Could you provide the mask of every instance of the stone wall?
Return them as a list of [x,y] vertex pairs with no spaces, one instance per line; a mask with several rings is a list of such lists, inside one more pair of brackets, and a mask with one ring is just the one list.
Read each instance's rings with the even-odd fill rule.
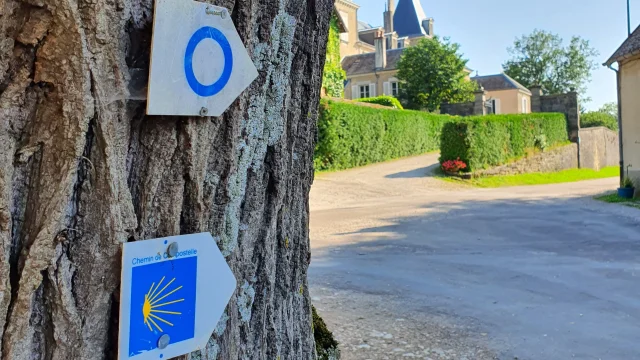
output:
[[474,102],[466,102],[464,103],[446,104],[442,104],[440,110],[441,114],[445,114],[461,116],[470,116],[474,115]]
[[617,133],[605,127],[596,127],[592,128],[579,129],[579,144],[580,148],[579,157],[579,164],[581,168],[591,168],[599,171],[602,167],[614,166],[619,166],[620,157],[619,156],[619,142]]
[[508,164],[474,172],[474,176],[506,175],[539,172],[552,172],[574,168],[590,168],[598,171],[605,167],[619,165],[618,133],[604,127],[596,127],[578,130],[580,142],[556,148],[530,156]]
[[486,101],[486,91],[481,87],[480,89],[474,92],[474,101],[472,102],[457,103],[453,104],[445,103],[441,104],[440,110],[441,114],[446,114],[460,116],[487,115],[487,110],[485,105]]
[[553,112],[566,114],[565,115],[567,122],[569,134],[569,139],[573,142],[577,142],[578,138],[578,132],[580,129],[580,114],[578,100],[578,96],[576,92],[570,92],[565,94],[551,95],[539,95],[542,93],[537,91],[532,91],[532,98],[531,102],[532,106],[532,112]]
[[473,176],[502,175],[507,175],[538,172],[554,172],[578,167],[578,148],[577,144],[573,143],[568,145],[552,149],[545,152],[538,153],[511,163],[484,170],[475,171]]

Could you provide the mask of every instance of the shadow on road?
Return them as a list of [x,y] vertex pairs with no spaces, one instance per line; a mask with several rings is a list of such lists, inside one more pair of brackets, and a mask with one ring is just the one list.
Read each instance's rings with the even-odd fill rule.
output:
[[[398,313],[411,314],[426,308],[438,309],[461,322],[471,319],[497,343],[506,344],[501,352],[522,358],[541,359],[634,358],[640,351],[640,345],[632,335],[640,333],[640,289],[637,285],[640,272],[640,229],[636,218],[621,216],[610,207],[584,198],[500,200],[431,203],[421,208],[426,212],[418,216],[385,219],[387,225],[370,227],[343,234],[336,228],[334,236],[347,245],[330,246],[314,257],[310,271],[310,281],[333,288],[363,293],[394,294]],[[388,176],[406,177],[416,176],[428,168]]]
[[433,172],[440,167],[438,163],[432,165],[408,171],[391,174],[385,176],[385,178],[393,179],[406,178],[404,179],[413,178],[434,177],[436,174]]

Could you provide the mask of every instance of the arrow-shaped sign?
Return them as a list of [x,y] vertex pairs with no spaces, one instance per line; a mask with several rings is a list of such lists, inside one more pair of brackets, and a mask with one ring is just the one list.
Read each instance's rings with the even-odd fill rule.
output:
[[253,81],[259,75],[232,21],[230,12],[225,8],[212,5],[203,2],[184,0],[155,0],[153,32],[147,103],[147,115],[183,115],[220,116]]
[[123,245],[120,306],[119,341],[119,359],[154,360],[179,356],[205,347],[236,287],[236,280],[210,233],[202,233],[126,243]]

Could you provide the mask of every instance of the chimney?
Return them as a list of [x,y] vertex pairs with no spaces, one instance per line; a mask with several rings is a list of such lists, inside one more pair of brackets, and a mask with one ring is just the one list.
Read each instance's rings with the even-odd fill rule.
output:
[[422,24],[423,28],[428,36],[433,37],[434,35],[434,20],[433,18],[423,19]]
[[388,0],[388,5],[386,10],[384,13],[384,29],[386,33],[390,33],[394,32],[394,25],[393,21],[395,10],[394,0]]
[[385,68],[387,64],[386,51],[386,41],[383,30],[379,30],[375,32],[374,42],[375,48],[375,65],[376,69],[380,69]]
[[385,34],[385,36],[387,40],[386,45],[386,49],[390,50],[391,49],[397,49],[398,47],[398,37],[396,32],[392,32],[394,33],[389,33]]

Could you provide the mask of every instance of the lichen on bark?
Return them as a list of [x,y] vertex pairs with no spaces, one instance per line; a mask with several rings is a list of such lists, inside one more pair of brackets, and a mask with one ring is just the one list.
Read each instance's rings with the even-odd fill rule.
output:
[[207,359],[314,359],[310,303],[306,282],[309,253],[308,222],[308,193],[313,177],[313,153],[318,102],[332,2],[328,0],[302,0],[210,1],[231,10],[233,22],[259,71],[259,77],[220,118],[183,118],[167,116],[146,117],[140,95],[132,93],[132,83],[148,72],[153,4],[151,0],[116,0],[108,3],[83,0],[5,0],[0,3],[0,357],[4,359],[115,359],[118,336],[120,254],[121,243],[171,235],[210,231],[218,241],[240,285],[227,308],[224,322],[214,333],[206,348],[187,357]]

